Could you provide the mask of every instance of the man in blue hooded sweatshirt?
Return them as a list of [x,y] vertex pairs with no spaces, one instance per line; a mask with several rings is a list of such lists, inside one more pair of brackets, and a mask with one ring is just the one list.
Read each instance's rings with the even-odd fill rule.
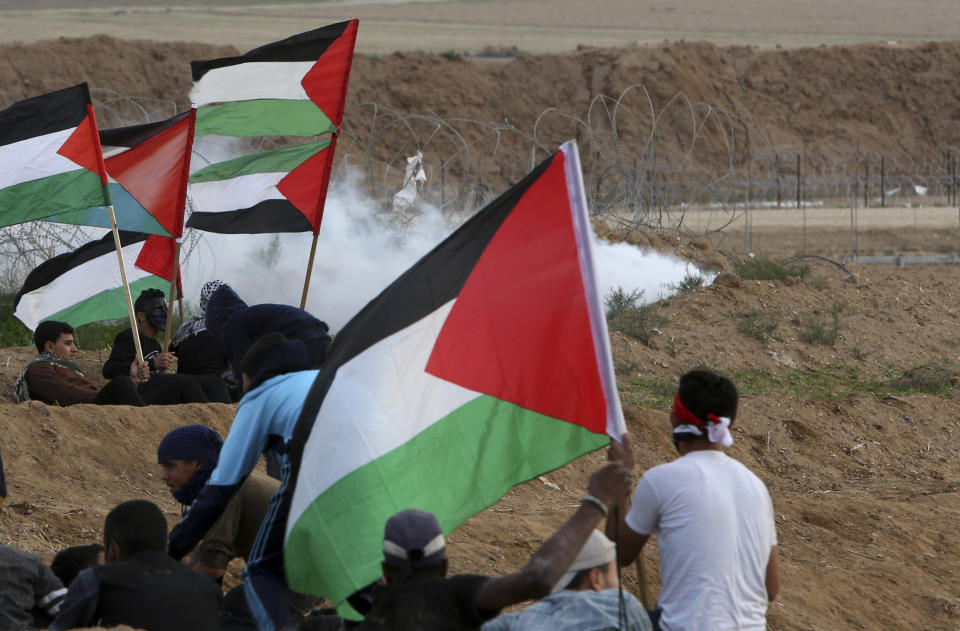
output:
[[239,404],[231,429],[220,451],[219,461],[185,517],[169,534],[169,555],[178,560],[189,552],[219,518],[234,495],[255,467],[262,452],[279,459],[281,466],[281,482],[258,532],[244,570],[244,590],[248,606],[262,631],[273,631],[285,628],[290,622],[287,585],[283,565],[283,542],[293,489],[288,447],[306,397],[319,371],[310,369],[311,363],[306,347],[300,340],[290,340],[278,332],[264,336],[251,346],[239,364],[245,393]]
[[209,298],[205,312],[206,329],[219,339],[225,355],[232,364],[235,378],[239,381],[241,377],[240,362],[251,345],[263,336],[272,332],[279,332],[289,339],[302,341],[308,354],[310,367],[317,368],[322,365],[331,341],[326,324],[304,310],[281,304],[263,304],[248,306],[230,286],[223,282]]

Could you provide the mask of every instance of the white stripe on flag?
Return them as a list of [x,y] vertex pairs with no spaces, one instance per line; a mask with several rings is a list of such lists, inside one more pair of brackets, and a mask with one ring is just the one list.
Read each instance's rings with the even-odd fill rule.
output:
[[[453,300],[414,324],[378,342],[340,367],[323,402],[304,450],[288,522],[288,530],[313,500],[346,475],[408,442],[429,427],[480,395],[474,392],[426,373],[425,368],[439,333],[455,301]],[[376,391],[369,390],[372,383],[379,387]]]
[[304,62],[251,62],[219,68],[209,71],[196,83],[190,93],[190,100],[198,106],[216,103],[241,101],[257,99],[292,100],[310,100],[300,83],[316,61]]
[[[44,319],[83,300],[87,299],[103,291],[122,286],[122,281],[116,251],[110,252],[69,270],[46,285],[22,296],[14,315],[32,330]],[[134,265],[145,242],[141,242],[122,248],[129,284],[152,274]]]
[[578,255],[598,369],[607,405],[606,433],[617,440],[627,431],[617,389],[607,326],[601,294],[597,285],[592,244],[592,229],[588,215],[578,148],[575,141],[568,141],[559,148],[565,157],[565,176],[572,223],[577,244]]
[[0,189],[18,184],[80,169],[80,165],[56,153],[76,128],[72,128],[40,136],[37,136],[6,145],[0,146]]
[[214,181],[188,184],[188,194],[193,203],[193,211],[198,212],[227,212],[252,207],[263,201],[274,199],[287,199],[277,188],[277,184],[289,173],[261,173]]

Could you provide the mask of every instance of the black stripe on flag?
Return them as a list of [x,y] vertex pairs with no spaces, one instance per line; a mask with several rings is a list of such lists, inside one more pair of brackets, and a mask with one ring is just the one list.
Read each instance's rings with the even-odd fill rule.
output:
[[219,68],[253,62],[290,62],[317,61],[332,43],[342,35],[350,22],[344,21],[295,35],[280,41],[264,45],[239,56],[191,62],[192,77],[194,81],[199,81],[208,71]]
[[[15,312],[22,296],[47,285],[70,270],[80,266],[104,255],[116,251],[112,233],[108,233],[102,239],[84,244],[76,250],[58,255],[40,264],[29,273],[23,285],[15,296],[14,307]],[[149,235],[142,233],[119,230],[122,248],[147,239]]]
[[105,130],[100,130],[99,134],[102,146],[131,148],[136,146],[180,122],[190,114],[189,110],[183,113],[162,121]]
[[225,234],[248,234],[310,232],[313,228],[309,220],[295,206],[286,200],[275,199],[263,201],[249,208],[223,212],[192,212],[187,222],[186,227],[209,232]]
[[0,112],[0,146],[10,144],[31,138],[77,127],[87,115],[87,105],[90,101],[89,91],[86,82],[73,87],[17,102]]

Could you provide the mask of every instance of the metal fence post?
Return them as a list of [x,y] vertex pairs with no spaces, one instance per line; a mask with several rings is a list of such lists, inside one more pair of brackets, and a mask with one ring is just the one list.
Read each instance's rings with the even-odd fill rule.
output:
[[867,208],[869,204],[868,200],[869,182],[869,158],[868,154],[865,158],[865,175],[864,198],[864,208]]
[[885,207],[885,160],[883,156],[881,156],[881,207]]

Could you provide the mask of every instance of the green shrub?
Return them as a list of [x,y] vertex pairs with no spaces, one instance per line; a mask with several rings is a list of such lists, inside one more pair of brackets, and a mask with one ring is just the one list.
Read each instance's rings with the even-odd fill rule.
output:
[[697,273],[691,273],[687,271],[682,280],[678,283],[666,285],[669,289],[677,294],[683,294],[688,293],[702,286],[706,279],[701,275]]
[[440,56],[450,61],[459,62],[463,62],[463,56],[459,53],[451,49],[440,53]]
[[747,314],[737,323],[736,328],[739,333],[758,340],[764,342],[772,338],[779,324],[779,315],[767,313],[758,310],[754,310]]
[[809,265],[801,264],[788,264],[776,259],[771,258],[765,255],[759,255],[751,258],[745,258],[735,262],[733,267],[736,274],[745,280],[773,280],[782,281],[789,277],[798,277],[802,279],[806,277],[810,271]]
[[634,290],[630,292],[626,292],[622,287],[618,287],[610,290],[604,298],[606,315],[608,319],[621,315],[631,310],[637,309],[644,294],[644,290]]
[[932,394],[945,394],[949,389],[952,382],[952,376],[949,370],[938,362],[932,362],[908,370],[898,377],[891,379],[890,386],[894,391],[905,393],[920,392]]
[[811,315],[806,316],[800,331],[800,335],[802,340],[808,343],[821,344],[829,346],[833,346],[839,338],[839,319],[835,312],[832,317],[832,323],[829,323],[822,319]]

